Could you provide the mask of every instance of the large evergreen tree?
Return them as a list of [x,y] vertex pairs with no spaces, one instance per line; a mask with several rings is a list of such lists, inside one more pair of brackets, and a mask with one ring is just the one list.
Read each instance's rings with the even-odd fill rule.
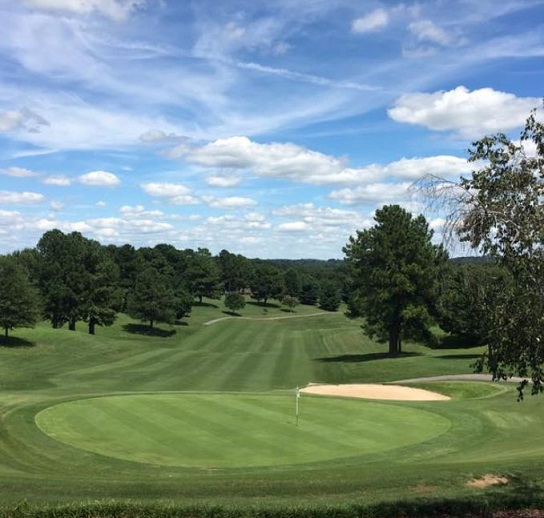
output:
[[26,272],[16,261],[15,257],[0,257],[0,326],[4,331],[5,337],[7,337],[10,330],[19,327],[32,327],[39,318],[39,303],[40,297],[38,292],[31,283]]
[[374,226],[351,237],[344,250],[350,270],[352,282],[349,304],[351,315],[365,317],[364,329],[367,334],[389,342],[389,354],[393,356],[402,353],[402,339],[409,337],[421,337],[428,334],[438,294],[437,285],[440,267],[446,257],[441,248],[432,244],[432,232],[423,216],[414,217],[398,205],[388,205],[376,211]]
[[144,322],[149,322],[149,325],[152,329],[156,322],[174,323],[178,309],[178,302],[173,291],[169,285],[167,278],[161,275],[155,268],[150,267],[137,275],[134,289],[130,295],[128,301],[127,310],[129,315]]

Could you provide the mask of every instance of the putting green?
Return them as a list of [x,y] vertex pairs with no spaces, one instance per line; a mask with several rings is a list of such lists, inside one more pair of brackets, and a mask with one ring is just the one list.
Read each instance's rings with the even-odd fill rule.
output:
[[213,394],[157,393],[85,399],[64,403],[45,409],[36,416],[36,423],[44,433],[63,443],[92,452],[124,460],[170,466],[210,468],[272,466],[317,462],[390,450],[426,441],[448,430],[451,421],[433,412],[402,405],[324,398],[300,398],[300,424],[296,427],[294,398],[289,396]]

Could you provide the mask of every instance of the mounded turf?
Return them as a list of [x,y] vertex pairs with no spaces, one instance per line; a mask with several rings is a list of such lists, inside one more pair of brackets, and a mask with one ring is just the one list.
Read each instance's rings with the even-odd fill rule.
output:
[[[359,321],[299,305],[293,315],[279,307],[246,306],[239,317],[204,325],[208,321],[227,316],[219,301],[205,301],[181,326],[160,326],[153,331],[121,314],[112,328],[99,328],[95,336],[86,335],[83,322],[76,333],[42,324],[31,330],[17,330],[9,341],[0,340],[0,498],[4,505],[47,502],[127,501],[239,506],[245,509],[296,506],[367,504],[401,499],[442,498],[465,499],[480,495],[538,495],[544,485],[543,396],[530,397],[518,404],[514,384],[455,382],[426,383],[424,387],[453,396],[450,402],[374,403],[302,396],[299,429],[294,426],[294,388],[311,382],[334,383],[369,383],[447,374],[469,373],[481,349],[446,343],[444,348],[430,349],[420,344],[405,344],[402,357],[387,359],[384,345],[372,342],[363,336]],[[142,444],[143,428],[126,418],[147,396],[154,399],[136,414],[156,412],[167,395],[180,396],[193,410],[195,416],[178,428],[164,425],[180,414],[165,412],[151,420],[156,432],[145,432],[159,444],[166,440],[164,429],[180,433],[174,460],[144,460],[152,448]],[[111,412],[113,427],[103,445],[133,443],[136,458],[127,460],[114,451],[96,450],[97,420],[89,409],[99,401],[109,403],[121,400],[124,412]],[[342,446],[322,442],[319,449],[306,435],[299,448],[306,460],[286,463],[280,456],[295,444],[291,435],[317,425],[328,439],[348,434]],[[275,404],[285,417],[248,434],[242,444],[250,454],[234,447],[223,461],[218,450],[227,454],[226,442],[273,413]],[[467,487],[466,481],[488,473],[508,476],[509,485],[479,490]],[[204,447],[191,445],[193,427],[200,441],[202,430],[213,430],[213,420],[220,427],[207,460]],[[273,439],[269,456],[254,463],[252,441],[258,442],[260,433]],[[39,422],[50,433],[64,433],[77,439],[73,446],[44,433],[35,422],[62,412],[51,423]],[[248,410],[245,423],[235,407],[225,414],[210,409],[238,401]],[[371,420],[364,410],[381,410]],[[431,423],[421,429],[419,421],[431,417]],[[206,416],[206,425],[197,425],[200,417]],[[203,409],[202,400],[210,406],[209,414]],[[321,409],[313,420],[311,408]],[[377,444],[364,450],[372,438]],[[379,449],[386,443],[395,449]],[[63,413],[76,409],[72,417]]]
[[444,432],[451,426],[449,420],[437,414],[421,409],[359,401],[324,398],[304,398],[300,401],[303,417],[296,426],[294,400],[288,396],[244,395],[147,394],[132,396],[116,396],[86,399],[53,406],[39,413],[35,419],[40,429],[58,441],[99,454],[131,461],[171,466],[207,468],[274,466],[309,463],[380,452],[423,442]]

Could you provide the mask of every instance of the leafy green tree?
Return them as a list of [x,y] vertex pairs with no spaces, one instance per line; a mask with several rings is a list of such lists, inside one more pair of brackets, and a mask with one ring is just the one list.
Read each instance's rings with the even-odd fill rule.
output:
[[252,297],[266,306],[269,299],[273,298],[279,300],[284,292],[284,285],[283,276],[279,270],[273,266],[263,262],[256,264],[254,272],[254,276],[250,285]]
[[244,308],[246,304],[245,297],[238,292],[230,292],[225,295],[224,304],[230,311],[235,313]]
[[321,284],[319,296],[319,307],[327,311],[337,311],[341,303],[341,296],[340,291],[337,285],[333,281],[326,280]]
[[[533,380],[532,393],[542,392],[544,385],[544,247],[544,126],[533,111],[527,120],[519,142],[512,141],[503,134],[485,137],[471,145],[469,160],[479,166],[471,176],[460,180],[462,195],[457,198],[459,206],[453,217],[458,224],[460,237],[482,253],[492,257],[510,273],[513,282],[498,293],[490,312],[490,328],[488,350],[479,365],[479,369],[488,368],[495,379],[503,379],[516,375]],[[519,387],[521,398],[526,383]]]
[[440,292],[438,306],[438,322],[441,328],[448,333],[462,337],[469,344],[484,344],[488,342],[490,326],[489,317],[490,311],[499,291],[504,289],[511,282],[511,278],[507,271],[494,264],[478,264],[464,263],[459,265],[453,264],[445,269],[441,278]]
[[177,301],[173,291],[169,285],[166,277],[162,276],[155,268],[149,267],[137,276],[133,292],[129,295],[127,311],[130,316],[145,322],[149,322],[149,326],[153,328],[155,322],[162,322],[170,324],[174,323],[176,317],[177,307]]
[[414,217],[398,205],[388,205],[376,211],[374,227],[363,231],[358,231],[355,237],[351,236],[343,250],[351,272],[352,284],[349,308],[352,315],[365,317],[363,328],[367,334],[389,343],[389,353],[392,357],[401,353],[403,338],[428,336],[433,314],[438,298],[438,287],[439,271],[445,260],[445,253],[431,242],[433,234],[423,216]]
[[288,308],[289,306],[290,311],[293,312],[295,307],[300,303],[299,299],[293,296],[289,295],[285,295],[282,300],[282,304],[287,306]]
[[299,297],[301,290],[301,282],[300,277],[298,271],[294,268],[289,268],[284,274],[284,278],[285,292],[286,294],[296,298]]
[[60,327],[68,322],[70,330],[75,330],[77,320],[81,319],[81,304],[84,285],[81,281],[85,274],[84,267],[85,239],[78,231],[66,235],[56,228],[45,233],[37,244],[38,280],[38,286],[43,297],[45,317],[50,320],[54,328]]
[[10,330],[20,327],[33,327],[39,317],[40,297],[39,292],[31,283],[26,272],[16,261],[14,257],[0,257],[0,325],[3,330],[6,338]]
[[80,282],[83,287],[80,302],[80,312],[82,319],[88,323],[88,333],[94,335],[96,326],[109,326],[114,323],[117,311],[122,297],[122,293],[118,286],[119,271],[117,266],[98,242],[87,240],[83,257],[83,272]]
[[319,299],[320,288],[320,284],[318,280],[314,277],[310,275],[306,275],[302,277],[301,285],[300,298],[300,302],[305,305],[316,305]]
[[201,304],[203,297],[214,298],[219,298],[220,294],[220,271],[218,266],[208,249],[204,248],[198,248],[196,252],[192,251],[189,252],[189,263],[185,275],[187,286],[192,295],[198,298]]
[[237,291],[240,292],[249,285],[252,277],[252,266],[250,261],[242,255],[236,255],[231,253],[226,250],[222,250],[218,256],[218,260],[221,272],[221,280],[225,292],[229,293]]
[[176,319],[180,320],[190,315],[194,301],[194,298],[184,286],[181,286],[175,289],[176,311]]

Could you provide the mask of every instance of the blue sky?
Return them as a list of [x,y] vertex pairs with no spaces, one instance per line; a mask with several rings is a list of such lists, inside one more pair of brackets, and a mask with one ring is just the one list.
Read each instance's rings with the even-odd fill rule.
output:
[[[339,258],[350,234],[372,225],[373,212],[385,203],[398,203],[417,213],[424,207],[408,187],[428,172],[454,180],[470,171],[465,155],[471,141],[500,130],[516,138],[530,110],[542,103],[544,78],[544,0],[444,0],[396,3],[353,0],[0,0],[2,31],[0,42],[0,254],[34,245],[46,230],[78,231],[100,242],[141,246],[170,243],[181,249],[206,247],[216,254],[223,248],[252,258]],[[427,214],[438,239],[443,221],[439,214]]]

